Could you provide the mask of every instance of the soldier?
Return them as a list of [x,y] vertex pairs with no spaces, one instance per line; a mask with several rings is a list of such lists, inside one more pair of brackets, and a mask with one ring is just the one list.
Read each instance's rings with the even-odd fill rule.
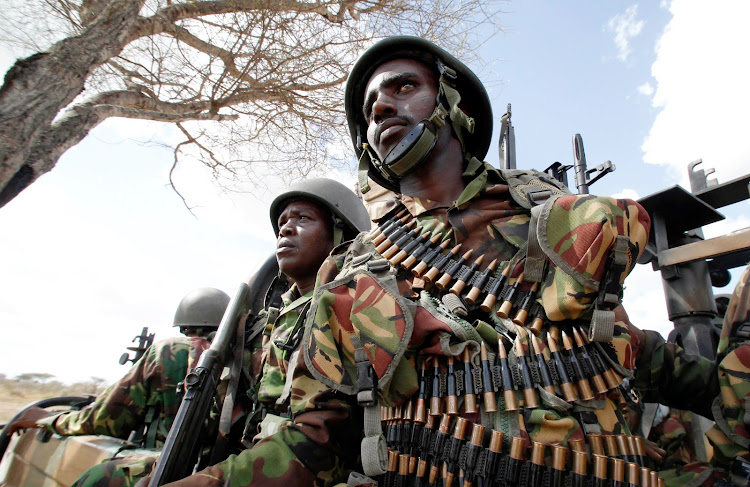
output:
[[636,386],[646,400],[660,402],[669,406],[684,408],[713,419],[715,424],[706,435],[715,452],[710,464],[695,462],[659,474],[670,485],[747,485],[750,478],[750,435],[748,413],[750,402],[750,390],[747,379],[750,375],[750,265],[743,273],[731,297],[725,314],[715,362],[699,356],[688,355],[677,345],[665,342],[658,333],[644,330],[638,339],[643,344],[637,362]]
[[27,428],[43,428],[63,436],[97,434],[126,439],[132,434],[144,447],[151,448],[161,445],[179,407],[180,397],[177,392],[177,385],[184,380],[186,373],[210,345],[206,337],[217,328],[230,299],[223,291],[213,288],[201,288],[188,293],[181,301],[175,313],[174,324],[188,338],[176,337],[168,338],[153,345],[122,378],[107,388],[95,401],[79,411],[68,411],[56,414],[40,408],[28,408],[10,427],[10,433]]
[[[308,311],[318,269],[333,248],[352,239],[360,232],[370,227],[370,220],[362,203],[352,191],[334,180],[321,178],[306,180],[294,184],[275,198],[270,207],[271,223],[278,238],[276,255],[281,273],[292,282],[292,288],[282,296],[282,309],[268,309],[263,317],[267,322],[259,354],[255,353],[255,364],[250,367],[257,382],[253,396],[255,404],[254,421],[260,421],[257,433],[254,437],[255,422],[246,427],[246,446],[251,446],[247,439],[259,440],[276,432],[291,416],[289,409],[293,373],[297,363],[298,351],[302,337],[304,320]],[[319,223],[314,228],[310,222]],[[259,358],[261,365],[256,366]]]
[[[250,393],[254,403],[254,410],[247,424],[243,442],[249,449],[176,484],[185,485],[201,485],[206,482],[213,483],[217,472],[233,469],[251,450],[273,458],[275,452],[268,449],[262,440],[269,436],[283,436],[288,429],[293,428],[289,406],[296,392],[292,386],[292,379],[298,363],[299,345],[302,338],[304,320],[309,309],[317,271],[332,249],[370,227],[369,217],[362,203],[353,192],[340,183],[329,179],[310,179],[294,184],[274,199],[270,207],[271,222],[278,238],[276,255],[280,271],[293,285],[282,297],[281,309],[268,309],[262,318],[267,322],[260,347],[247,365],[249,374],[256,382]],[[249,345],[250,350],[257,348],[254,343]]]
[[[325,485],[373,482],[355,474],[379,475],[384,486],[457,481],[515,485],[522,475],[538,481],[550,472],[544,457],[554,458],[557,480],[580,482],[608,467],[600,435],[629,434],[609,395],[619,395],[619,379],[633,370],[629,325],[613,318],[623,282],[647,239],[648,216],[634,201],[574,196],[542,174],[527,171],[501,172],[481,161],[490,146],[492,114],[485,89],[468,67],[434,44],[415,37],[395,37],[380,42],[363,54],[350,73],[345,100],[350,131],[360,162],[360,189],[368,191],[368,176],[398,196],[373,233],[362,233],[348,246],[338,247],[320,269],[292,386],[292,421],[251,449],[178,485]],[[539,226],[546,230],[544,244],[571,251],[551,263],[526,249],[539,250],[536,243],[526,243]],[[630,460],[637,475],[643,474],[633,452],[613,450],[612,462]],[[550,198],[532,223],[531,207]],[[585,325],[596,343],[586,342],[577,325]],[[383,418],[387,439],[380,433]],[[576,273],[587,286],[571,277]],[[611,379],[605,385],[599,373]]]

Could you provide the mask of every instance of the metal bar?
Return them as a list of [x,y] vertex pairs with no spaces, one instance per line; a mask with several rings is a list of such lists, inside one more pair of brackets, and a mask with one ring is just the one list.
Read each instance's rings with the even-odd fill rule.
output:
[[750,248],[750,228],[746,228],[726,235],[692,243],[669,249],[660,250],[658,260],[660,267],[685,263],[703,259],[708,259]]

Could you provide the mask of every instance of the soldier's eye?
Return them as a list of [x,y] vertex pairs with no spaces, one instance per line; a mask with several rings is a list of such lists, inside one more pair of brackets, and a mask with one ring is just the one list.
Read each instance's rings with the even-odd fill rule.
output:
[[410,81],[406,81],[402,83],[401,83],[398,88],[397,92],[402,93],[407,92],[416,87],[416,84]]

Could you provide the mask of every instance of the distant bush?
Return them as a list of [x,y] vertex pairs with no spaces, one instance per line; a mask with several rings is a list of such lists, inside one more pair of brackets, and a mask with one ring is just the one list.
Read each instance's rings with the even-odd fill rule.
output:
[[0,386],[9,394],[21,397],[30,397],[34,398],[45,397],[50,397],[81,394],[90,394],[95,395],[101,393],[106,387],[104,379],[97,377],[92,377],[88,380],[84,381],[78,381],[71,384],[65,383],[54,379],[55,375],[44,373],[25,373],[9,379],[5,374],[0,374]]

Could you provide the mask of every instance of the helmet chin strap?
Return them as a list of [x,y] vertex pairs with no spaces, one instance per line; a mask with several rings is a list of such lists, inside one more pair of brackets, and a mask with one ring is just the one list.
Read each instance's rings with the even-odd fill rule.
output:
[[441,74],[439,80],[439,91],[436,102],[436,106],[430,117],[419,122],[396,144],[381,162],[368,143],[361,143],[362,153],[359,163],[359,189],[364,193],[368,191],[367,174],[369,164],[373,165],[383,177],[397,185],[400,179],[423,163],[431,153],[437,144],[439,130],[445,125],[446,121],[450,122],[466,156],[468,154],[465,148],[463,129],[473,134],[474,128],[474,120],[463,112],[458,106],[461,100],[460,95],[451,82],[456,80],[455,71],[438,61],[438,69]]

